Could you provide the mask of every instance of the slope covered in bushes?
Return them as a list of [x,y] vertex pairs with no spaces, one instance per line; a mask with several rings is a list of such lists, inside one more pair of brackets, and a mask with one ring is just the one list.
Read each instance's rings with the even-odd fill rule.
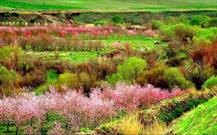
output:
[[179,135],[199,134],[213,135],[216,134],[217,128],[217,119],[216,121],[217,115],[217,97],[214,97],[207,102],[199,106],[193,110],[185,114],[185,115],[175,122],[174,132]]
[[[138,131],[143,133],[144,134],[158,134],[169,133],[170,129],[168,125],[170,125],[172,121],[178,118],[184,114],[184,113],[193,109],[199,105],[204,103],[208,101],[211,97],[216,97],[217,93],[217,89],[215,87],[214,89],[200,92],[192,90],[191,90],[184,94],[180,96],[170,99],[164,100],[158,103],[151,106],[150,107],[138,112],[131,113],[127,115],[114,119],[110,122],[102,125],[96,130],[100,133],[108,133],[112,134],[124,132],[124,128],[130,132],[132,132],[137,133]],[[129,126],[130,122],[136,125]],[[143,125],[142,128],[141,127],[140,129],[141,125]]]

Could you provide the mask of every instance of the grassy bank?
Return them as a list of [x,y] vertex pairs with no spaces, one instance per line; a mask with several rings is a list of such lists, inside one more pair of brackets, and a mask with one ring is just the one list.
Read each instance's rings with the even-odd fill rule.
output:
[[217,123],[216,119],[217,115],[217,97],[214,97],[207,102],[199,106],[190,112],[185,114],[185,115],[178,120],[177,121],[175,125],[175,133],[178,134],[186,135],[189,134],[208,134],[206,135],[216,134],[217,127]]

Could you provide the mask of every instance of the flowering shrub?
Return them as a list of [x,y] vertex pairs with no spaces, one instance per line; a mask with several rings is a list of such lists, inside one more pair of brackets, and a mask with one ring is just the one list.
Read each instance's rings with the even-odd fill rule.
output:
[[156,37],[156,32],[150,29],[148,31],[147,29],[144,33],[145,36],[152,37]]
[[[155,88],[150,85],[145,87],[141,87],[137,85],[131,85],[119,84],[113,89],[107,85],[101,93],[97,88],[90,93],[90,97],[86,97],[82,92],[79,92],[65,88],[65,92],[61,93],[57,92],[55,89],[51,88],[49,93],[40,96],[36,96],[32,94],[25,94],[19,95],[13,98],[6,98],[0,99],[0,123],[15,123],[18,133],[18,130],[21,125],[33,120],[42,121],[41,125],[43,128],[43,121],[45,121],[48,113],[51,112],[56,112],[64,116],[67,120],[68,126],[70,130],[74,131],[78,131],[82,127],[88,127],[92,128],[97,126],[108,119],[113,116],[120,110],[134,110],[140,106],[144,106],[146,107],[150,105],[158,102],[163,99],[170,98],[180,95],[184,93],[184,91],[177,90],[173,90],[171,93],[166,90]],[[56,128],[59,128],[58,124]]]
[[157,88],[152,87],[154,86],[148,85],[146,87],[142,87],[138,85],[133,85],[117,84],[115,88],[115,90],[113,90],[108,87],[99,95],[103,96],[101,97],[107,99],[114,101],[115,105],[118,109],[123,109],[132,110],[138,108],[139,106],[143,106],[146,107],[150,105],[158,102],[164,99],[171,98],[178,96],[184,93],[185,92],[178,89],[175,89],[170,92],[168,90],[164,90]]
[[47,26],[43,26],[21,27],[0,27],[0,46],[9,45],[19,44],[23,49],[31,49],[36,51],[65,50],[81,50],[85,49],[90,50],[96,50],[108,47],[109,46],[106,46],[102,43],[98,41],[84,41],[88,39],[93,39],[93,40],[97,39],[106,38],[110,36],[113,37],[119,38],[119,36],[148,35],[153,36],[152,32],[147,32],[150,34],[146,34],[141,31],[131,30],[130,32],[127,30],[121,29],[120,27],[108,26],[81,26],[61,25],[51,25]]
[[[39,120],[43,120],[48,112],[58,112],[63,115],[71,121],[73,126],[79,126],[77,127],[86,126],[93,126],[97,125],[101,122],[114,115],[115,115],[115,110],[113,107],[113,102],[104,100],[96,96],[94,98],[93,96],[89,98],[84,96],[81,92],[71,91],[69,90],[63,94],[55,91],[51,89],[51,93],[47,93],[41,96],[37,96],[30,94],[26,94],[18,96],[14,98],[5,98],[0,101],[0,122],[15,123],[17,128],[18,127],[27,122],[34,119]],[[74,120],[76,117],[77,121]]]

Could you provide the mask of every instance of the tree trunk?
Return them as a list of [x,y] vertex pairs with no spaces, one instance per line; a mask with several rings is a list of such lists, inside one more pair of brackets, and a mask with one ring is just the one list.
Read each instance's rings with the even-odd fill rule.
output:
[[11,132],[10,131],[9,126],[10,128],[10,122],[8,122],[7,125],[7,133]]
[[19,129],[16,125],[16,131],[15,135],[18,135],[18,131]]
[[30,124],[32,128],[33,123],[33,119],[31,119]]

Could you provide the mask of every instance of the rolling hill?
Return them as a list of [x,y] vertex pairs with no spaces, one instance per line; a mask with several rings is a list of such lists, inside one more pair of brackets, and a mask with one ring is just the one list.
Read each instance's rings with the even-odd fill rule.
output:
[[25,10],[75,10],[90,11],[88,10],[95,11],[154,11],[175,10],[202,10],[206,9],[211,10],[217,10],[217,0],[0,0],[0,10],[16,10],[20,9]]

